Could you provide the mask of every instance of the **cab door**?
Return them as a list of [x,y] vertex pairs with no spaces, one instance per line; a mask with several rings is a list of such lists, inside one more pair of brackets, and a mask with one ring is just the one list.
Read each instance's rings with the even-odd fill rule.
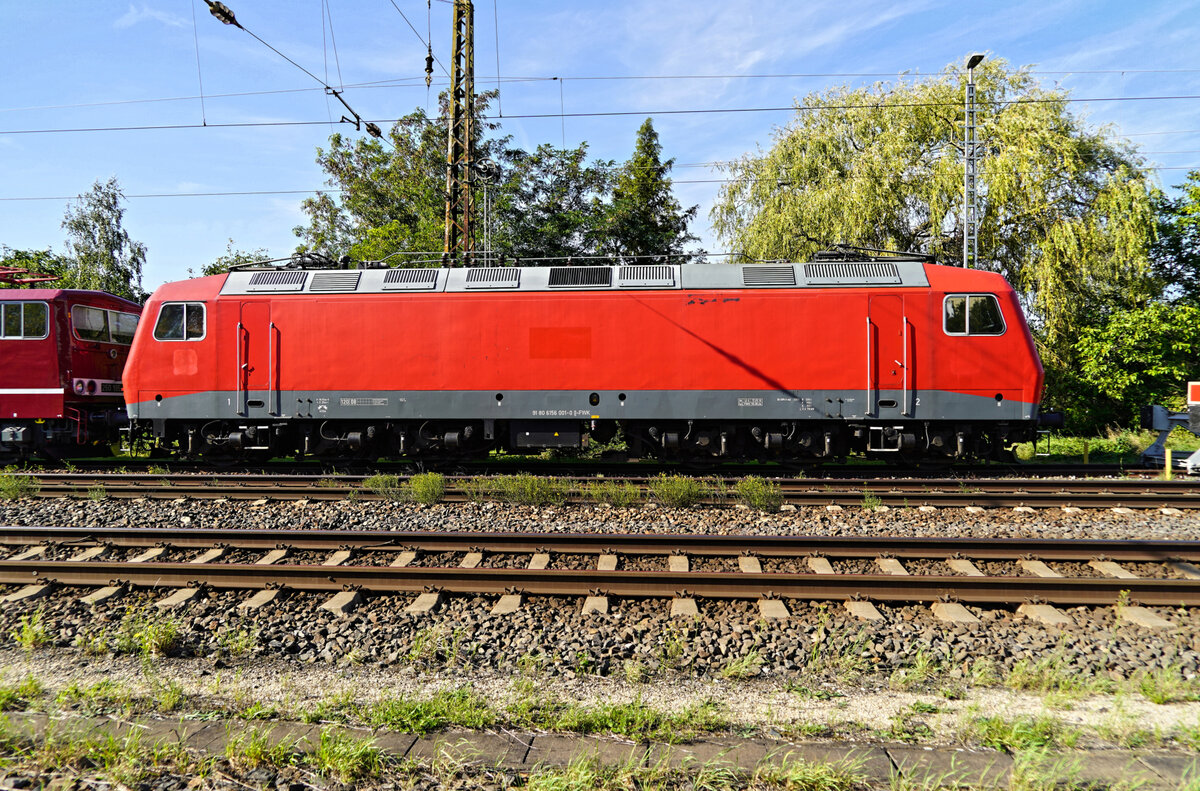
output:
[[267,302],[246,302],[241,305],[240,318],[237,328],[237,346],[239,414],[247,416],[278,414],[277,394],[278,390],[278,369],[276,329],[271,319],[271,305]]
[[868,318],[868,415],[880,417],[911,414],[913,392],[911,333],[902,295],[870,296]]

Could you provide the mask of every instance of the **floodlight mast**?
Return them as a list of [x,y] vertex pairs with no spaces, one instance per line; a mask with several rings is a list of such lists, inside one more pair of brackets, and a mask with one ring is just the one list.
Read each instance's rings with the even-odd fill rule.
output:
[[977,264],[978,252],[977,155],[976,120],[974,70],[984,58],[983,54],[976,53],[969,56],[966,62],[967,76],[965,99],[964,152],[964,193],[963,224],[964,228],[963,253],[963,268],[971,268]]

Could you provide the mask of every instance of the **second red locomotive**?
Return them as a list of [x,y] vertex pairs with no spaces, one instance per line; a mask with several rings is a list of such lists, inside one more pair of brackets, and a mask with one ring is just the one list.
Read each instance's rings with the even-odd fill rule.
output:
[[746,265],[665,265],[450,269],[250,270],[163,285],[149,301],[123,378],[130,417],[185,454],[259,455],[456,456],[506,449],[570,448],[623,431],[634,453],[671,458],[831,459],[857,453],[960,458],[1002,456],[1010,443],[1030,437],[1038,423],[1044,373],[1015,293],[1000,275],[901,258]]
[[104,292],[42,288],[13,288],[0,291],[0,459],[14,459],[32,456],[59,456],[109,452],[109,445],[120,440],[119,430],[127,424],[121,377],[142,308],[138,304]]

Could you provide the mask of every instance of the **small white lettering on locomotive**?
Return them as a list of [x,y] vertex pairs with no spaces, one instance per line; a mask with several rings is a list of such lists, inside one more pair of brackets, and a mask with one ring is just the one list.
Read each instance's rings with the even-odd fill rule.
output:
[[340,399],[340,406],[376,407],[383,406],[387,406],[389,402],[387,398],[369,397],[344,397]]
[[737,400],[737,407],[763,407],[763,399],[760,397],[739,397]]
[[538,417],[590,417],[592,413],[588,410],[577,409],[571,410],[563,409],[565,410],[531,410],[531,416]]

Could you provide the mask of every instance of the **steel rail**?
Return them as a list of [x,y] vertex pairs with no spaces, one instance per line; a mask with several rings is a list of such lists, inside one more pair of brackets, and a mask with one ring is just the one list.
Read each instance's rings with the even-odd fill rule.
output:
[[281,586],[298,591],[362,590],[385,593],[429,591],[468,594],[501,594],[515,591],[533,595],[651,597],[694,596],[718,599],[786,598],[815,600],[846,599],[864,596],[876,601],[934,601],[946,599],[982,604],[1016,603],[1034,599],[1061,605],[1108,605],[1124,600],[1148,605],[1189,606],[1200,604],[1200,580],[1075,578],[854,575],[576,570],[478,569],[420,567],[279,565],[268,567],[239,564],[135,563],[44,561],[0,561],[0,582],[24,584],[98,585],[125,584],[143,587],[205,586],[218,589],[251,589]]
[[425,532],[331,530],[327,531],[182,528],[106,528],[39,526],[0,526],[0,545],[15,546],[54,544],[77,546],[151,547],[161,545],[189,549],[209,548],[220,545],[236,549],[267,550],[284,547],[300,550],[334,550],[346,547],[367,551],[396,551],[411,549],[426,552],[451,552],[532,553],[719,556],[734,557],[745,554],[775,557],[873,558],[883,556],[942,560],[957,556],[986,560],[1016,560],[1032,557],[1047,560],[1083,562],[1099,558],[1137,562],[1200,561],[1200,541],[1079,539],[944,538],[849,536],[769,536],[660,533],[624,534],[517,532]]

